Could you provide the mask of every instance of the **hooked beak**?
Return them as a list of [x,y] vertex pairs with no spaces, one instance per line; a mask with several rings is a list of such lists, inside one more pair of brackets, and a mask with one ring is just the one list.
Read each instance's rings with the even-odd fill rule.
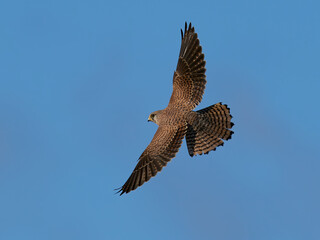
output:
[[150,117],[150,115],[148,118],[148,122],[152,121]]

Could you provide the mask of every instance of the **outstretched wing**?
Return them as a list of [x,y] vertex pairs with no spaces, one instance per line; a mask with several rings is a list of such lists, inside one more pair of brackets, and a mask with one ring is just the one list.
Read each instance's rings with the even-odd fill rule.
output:
[[181,28],[182,40],[178,63],[176,71],[174,72],[173,83],[173,92],[169,103],[168,108],[172,107],[174,108],[179,107],[189,111],[193,109],[201,102],[205,87],[206,84],[205,65],[206,64],[200,43],[194,30],[190,23],[187,29],[187,23],[185,23],[185,29],[184,34]]
[[174,158],[180,147],[182,143],[182,140],[186,133],[187,125],[179,127],[161,126],[160,125],[151,142],[142,154],[139,159],[139,161],[134,170],[124,185],[119,189],[118,193],[121,192],[120,195],[124,193],[128,193],[133,190],[142,185],[146,182],[152,177],[154,177],[157,173],[161,171],[164,166],[166,166],[169,161]]

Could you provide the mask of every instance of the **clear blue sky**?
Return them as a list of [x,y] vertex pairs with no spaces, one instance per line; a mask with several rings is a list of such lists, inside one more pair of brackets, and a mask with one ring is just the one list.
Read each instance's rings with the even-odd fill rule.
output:
[[[320,5],[318,1],[239,1],[235,0],[206,1],[0,1],[0,240],[80,239],[152,239],[295,240],[320,240],[320,177],[319,128],[320,52]],[[113,189],[122,185],[131,173],[139,156],[150,141],[157,127],[152,123],[147,123],[148,114],[166,106],[172,91],[172,79],[180,47],[180,29],[186,21],[191,21],[199,35],[207,63],[207,86],[203,100],[198,109],[221,101],[229,105],[235,122],[233,139],[215,152],[200,157],[190,158],[185,143],[175,159],[155,178],[130,194],[121,196],[115,195]]]

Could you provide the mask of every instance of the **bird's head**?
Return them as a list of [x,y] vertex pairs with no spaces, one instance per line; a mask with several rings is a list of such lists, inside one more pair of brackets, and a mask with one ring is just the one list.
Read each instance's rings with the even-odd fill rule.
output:
[[156,111],[152,113],[151,113],[148,118],[148,122],[152,121],[153,122],[157,124],[158,126],[159,124],[159,119],[160,111]]

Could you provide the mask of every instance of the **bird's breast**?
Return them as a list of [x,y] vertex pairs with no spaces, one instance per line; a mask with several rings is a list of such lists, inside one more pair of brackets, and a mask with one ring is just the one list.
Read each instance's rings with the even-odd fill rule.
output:
[[165,109],[161,117],[161,124],[177,125],[178,124],[185,122],[186,114],[185,112],[178,109]]

